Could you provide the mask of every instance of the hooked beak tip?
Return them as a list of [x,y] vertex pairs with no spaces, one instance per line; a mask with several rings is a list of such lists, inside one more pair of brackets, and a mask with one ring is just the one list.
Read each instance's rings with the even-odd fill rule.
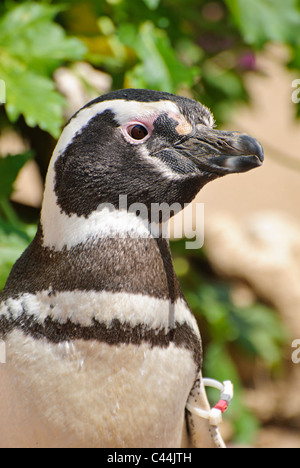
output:
[[264,161],[264,151],[262,145],[254,138],[250,136],[242,134],[239,138],[239,148],[242,154],[243,152],[247,158],[248,154],[250,156],[256,156],[260,163],[261,166]]
[[264,161],[264,151],[262,145],[254,138],[245,134],[233,133],[232,132],[230,140],[232,151],[224,152],[220,155],[215,157],[210,161],[226,173],[241,173],[249,171],[262,165]]

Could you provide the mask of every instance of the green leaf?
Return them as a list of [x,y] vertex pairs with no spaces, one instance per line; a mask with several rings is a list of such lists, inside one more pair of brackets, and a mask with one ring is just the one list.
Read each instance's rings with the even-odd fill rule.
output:
[[283,325],[273,310],[261,304],[256,304],[249,308],[241,309],[234,307],[230,316],[230,321],[239,331],[239,336],[237,342],[247,351],[258,356],[270,367],[274,367],[279,365],[282,359],[282,348],[287,339],[287,333]]
[[0,198],[4,198],[9,199],[13,191],[13,185],[16,179],[19,172],[22,168],[33,156],[33,152],[29,151],[28,152],[14,156],[8,156],[4,158],[0,158]]
[[0,79],[4,80],[6,85],[6,108],[8,116],[13,123],[23,114],[28,125],[32,127],[36,125],[58,138],[63,120],[63,108],[65,101],[56,90],[51,75],[54,70],[65,61],[71,61],[83,58],[86,50],[85,46],[77,39],[67,37],[64,29],[52,20],[62,7],[55,7],[42,3],[25,2],[9,11],[0,19]]
[[5,15],[0,24],[0,44],[13,57],[26,64],[31,71],[35,71],[39,73],[46,74],[52,73],[61,62],[67,60],[74,60],[81,59],[85,52],[85,47],[78,39],[72,38],[67,38],[65,32],[62,27],[52,21],[60,9],[49,5],[43,4],[26,3],[21,5]]
[[55,86],[52,80],[46,77],[29,71],[15,62],[15,67],[11,60],[0,63],[0,77],[6,82],[6,108],[8,116],[12,122],[15,122],[22,113],[29,127],[34,127],[38,125],[41,129],[47,131],[55,138],[59,136],[61,127],[63,123],[63,107],[65,103],[65,99],[55,90]]
[[13,33],[10,28],[14,27],[18,30],[25,30],[33,26],[37,22],[42,20],[47,21],[51,21],[57,14],[63,10],[62,6],[55,6],[40,2],[38,3],[31,1],[26,1],[19,5],[13,4],[14,6],[8,10],[8,12],[2,17],[0,21],[1,33],[1,37],[11,36]]
[[292,41],[294,42],[299,40],[300,15],[299,4],[297,0],[240,0],[225,0],[236,24],[240,30],[246,43],[254,45],[257,47],[263,47],[264,43],[269,41],[288,42]]
[[160,3],[160,0],[143,0],[147,7],[151,10],[156,10]]
[[0,219],[0,291],[2,290],[13,265],[27,247],[34,236],[36,231],[36,226],[22,226],[22,229],[16,229],[9,225],[5,223]]
[[181,85],[192,86],[195,78],[201,71],[196,67],[187,68],[178,58],[165,31],[155,27],[149,20],[141,25],[137,33],[132,27],[126,25],[119,31],[121,40],[127,45],[135,50],[140,62],[136,67],[127,74],[128,84],[135,87],[141,86],[171,92],[176,92]]

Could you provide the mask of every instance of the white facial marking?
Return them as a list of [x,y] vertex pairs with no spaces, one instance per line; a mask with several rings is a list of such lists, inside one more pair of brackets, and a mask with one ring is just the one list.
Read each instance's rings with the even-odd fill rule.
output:
[[78,133],[82,131],[87,124],[97,115],[101,114],[105,111],[110,110],[114,113],[116,119],[119,123],[120,127],[133,121],[153,121],[156,116],[162,113],[171,113],[179,117],[181,115],[177,105],[173,102],[164,100],[150,103],[122,100],[114,100],[101,102],[80,110],[76,116],[72,118],[68,125],[65,127],[59,140],[53,155],[54,163],[57,157],[62,154]]

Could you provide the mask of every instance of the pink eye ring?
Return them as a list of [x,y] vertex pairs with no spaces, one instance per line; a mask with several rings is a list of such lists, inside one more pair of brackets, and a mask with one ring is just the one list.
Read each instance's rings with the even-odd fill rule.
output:
[[143,144],[151,135],[153,128],[152,128],[145,124],[137,121],[138,122],[132,122],[122,127],[122,132],[125,137],[130,143],[135,144]]

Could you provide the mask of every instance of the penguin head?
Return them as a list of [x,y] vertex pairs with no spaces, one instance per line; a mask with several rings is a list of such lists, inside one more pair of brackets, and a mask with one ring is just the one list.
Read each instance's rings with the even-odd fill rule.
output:
[[74,115],[66,126],[55,152],[54,159],[55,184],[54,189],[60,209],[67,213],[87,216],[98,207],[100,203],[117,203],[120,195],[127,195],[129,203],[188,203],[207,182],[227,174],[244,172],[261,165],[263,160],[263,151],[261,145],[253,138],[240,133],[216,130],[211,112],[203,105],[190,99],[156,91],[128,89],[110,93],[91,102]]
[[132,89],[127,89],[110,93],[94,100],[77,112],[70,120],[64,129],[51,161],[47,177],[44,203],[49,203],[50,196],[60,212],[67,216],[88,217],[98,209],[99,205],[107,203],[118,207],[120,195],[126,196],[128,204],[141,203],[148,207],[154,203],[178,203],[182,206],[192,201],[201,188],[210,181],[227,174],[244,172],[261,165],[263,161],[263,150],[260,144],[253,138],[237,132],[221,131],[214,128],[214,120],[210,111],[202,104],[190,99],[156,91]]

